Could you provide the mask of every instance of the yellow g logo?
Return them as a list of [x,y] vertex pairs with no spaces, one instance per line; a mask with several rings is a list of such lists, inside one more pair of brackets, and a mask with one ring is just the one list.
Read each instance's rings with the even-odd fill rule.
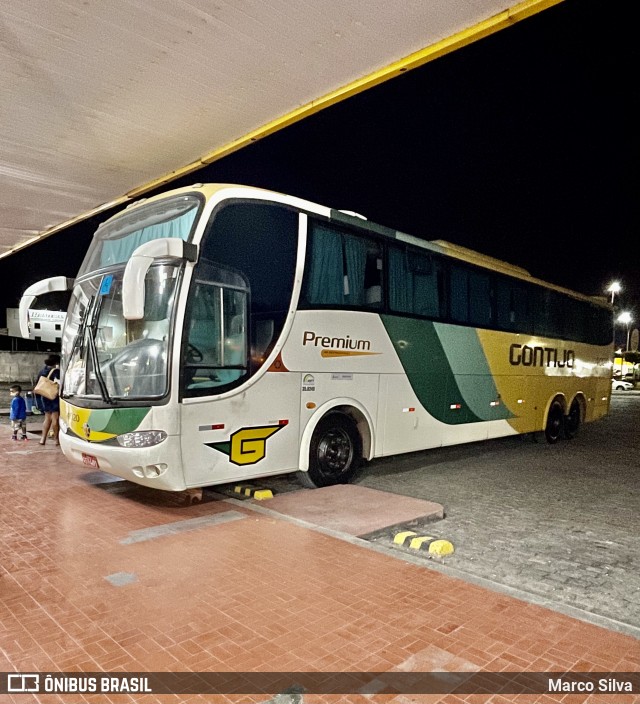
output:
[[204,443],[208,446],[229,456],[229,460],[233,463],[240,466],[254,464],[262,460],[266,455],[266,440],[281,429],[284,425],[274,425],[270,426],[263,426],[243,428],[233,433],[228,442],[210,443]]

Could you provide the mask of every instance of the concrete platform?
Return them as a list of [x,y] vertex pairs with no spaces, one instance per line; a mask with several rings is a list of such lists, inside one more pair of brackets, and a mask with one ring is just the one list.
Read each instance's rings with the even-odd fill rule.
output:
[[304,489],[276,496],[265,504],[270,509],[291,517],[301,519],[318,526],[342,532],[354,536],[362,536],[384,528],[417,520],[424,521],[443,519],[444,515],[443,506],[430,501],[403,496],[356,485],[341,485],[311,490]]

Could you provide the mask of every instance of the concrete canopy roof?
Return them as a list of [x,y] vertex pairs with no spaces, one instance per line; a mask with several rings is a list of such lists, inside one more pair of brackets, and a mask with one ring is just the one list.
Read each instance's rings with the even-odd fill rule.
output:
[[561,0],[399,0],[317,0],[35,0],[23,3],[0,0],[0,258],[85,218],[136,197],[345,98],[507,26]]

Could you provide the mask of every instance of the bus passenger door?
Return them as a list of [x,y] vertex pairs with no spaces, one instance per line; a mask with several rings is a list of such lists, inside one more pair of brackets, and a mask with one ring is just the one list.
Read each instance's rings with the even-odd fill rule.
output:
[[185,399],[182,404],[181,439],[184,474],[187,486],[206,486],[247,480],[255,477],[292,472],[298,469],[299,434],[300,375],[292,373],[268,373],[247,389],[224,398]]
[[185,318],[185,333],[182,345],[181,376],[182,403],[181,436],[183,467],[186,485],[194,487],[218,484],[291,471],[297,469],[300,392],[298,374],[264,372],[260,370],[254,378],[255,364],[250,358],[248,327],[249,292],[247,282],[237,273],[219,269],[211,264],[204,277],[193,282]]

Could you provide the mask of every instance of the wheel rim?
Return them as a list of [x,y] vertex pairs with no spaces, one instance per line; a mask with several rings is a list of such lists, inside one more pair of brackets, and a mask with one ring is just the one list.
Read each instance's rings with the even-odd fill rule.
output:
[[325,432],[318,443],[317,452],[317,456],[319,468],[322,474],[329,477],[334,477],[339,476],[348,470],[352,463],[354,455],[354,448],[352,440],[348,432],[341,428],[333,428]]

